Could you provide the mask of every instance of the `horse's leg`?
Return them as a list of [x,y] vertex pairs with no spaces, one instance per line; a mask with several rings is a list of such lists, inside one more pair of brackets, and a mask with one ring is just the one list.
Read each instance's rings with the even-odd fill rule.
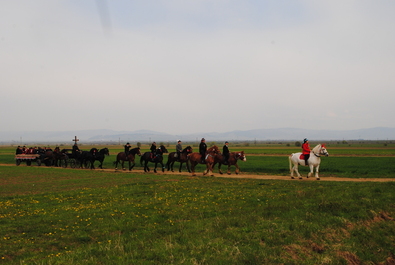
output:
[[210,163],[209,170],[210,168],[211,174],[210,176],[214,176],[214,174],[213,169],[214,171],[213,163]]
[[164,174],[165,170],[165,167],[162,161],[160,163],[162,167],[162,171]]
[[[296,164],[294,164],[293,170],[295,171],[299,179],[303,179],[302,178],[298,170],[298,165]],[[292,177],[293,179],[293,176]]]
[[191,162],[191,170],[192,176],[196,176],[195,171],[195,166],[196,166],[195,162]]
[[221,168],[222,165],[220,161],[218,164],[218,170],[221,175],[224,173],[222,171]]
[[319,173],[318,175],[319,171],[319,165],[320,167],[319,163],[316,167],[316,171],[315,174],[316,180],[320,180]]
[[187,169],[189,173],[191,173],[190,164],[189,166],[190,161],[191,160],[187,159],[186,164]]
[[310,164],[308,165],[310,170],[310,171],[307,176],[307,178],[308,178],[314,174],[314,166]]
[[134,160],[129,160],[129,171],[133,171],[132,170],[136,164],[135,162],[134,164]]
[[291,179],[294,179],[294,165],[291,158],[292,156],[287,157],[289,158],[289,167],[290,171]]
[[212,163],[209,163],[207,160],[206,162],[206,166],[207,164],[206,170],[206,174],[211,175],[209,176],[214,176],[213,171]]
[[154,173],[157,173],[157,166],[158,162],[155,162],[154,171]]

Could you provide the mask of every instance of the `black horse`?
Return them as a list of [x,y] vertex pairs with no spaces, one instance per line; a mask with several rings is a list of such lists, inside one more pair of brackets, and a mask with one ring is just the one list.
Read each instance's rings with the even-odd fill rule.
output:
[[129,170],[130,172],[135,165],[135,155],[137,155],[141,156],[140,148],[138,147],[137,147],[130,150],[129,151],[127,156],[125,153],[126,152],[122,152],[118,153],[116,160],[114,163],[115,165],[115,170],[117,170],[118,164],[119,163],[121,163],[123,171],[124,170],[125,170],[124,166],[124,162],[127,161],[129,162]]
[[174,152],[169,153],[168,158],[168,160],[166,164],[168,172],[170,170],[174,173],[173,166],[175,162],[180,162],[179,171],[180,172],[181,172],[182,164],[188,160],[188,155],[193,152],[193,150],[191,146],[187,146],[186,148],[182,150],[179,157],[176,156],[176,154],[178,153]]
[[90,164],[90,168],[93,169],[95,169],[94,164],[95,161],[100,161],[99,168],[103,169],[103,162],[105,158],[106,155],[109,156],[109,150],[108,148],[104,148],[99,150],[97,148],[93,148],[89,151],[90,155],[87,158]]
[[[43,157],[42,161],[44,162],[46,166],[52,166],[59,167],[57,166],[67,167],[67,161],[68,159],[67,155],[61,152],[59,147],[56,147],[54,151],[45,151],[44,155],[42,156],[40,153],[40,160],[41,162],[41,157]],[[39,151],[42,152],[42,150]]]
[[154,172],[157,173],[157,170],[156,170],[158,162],[162,167],[162,172],[164,172],[165,167],[163,163],[163,155],[164,153],[168,153],[168,150],[164,147],[166,146],[161,145],[156,151],[156,153],[153,157],[151,152],[145,152],[141,157],[140,162],[143,167],[143,161],[144,163],[144,170],[145,172],[149,172],[150,170],[148,166],[148,162],[152,162],[156,164],[155,165]]

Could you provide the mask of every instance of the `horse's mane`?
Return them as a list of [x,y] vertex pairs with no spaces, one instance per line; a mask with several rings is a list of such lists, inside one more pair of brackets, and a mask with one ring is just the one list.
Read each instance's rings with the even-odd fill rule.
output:
[[319,152],[321,148],[321,144],[319,144],[315,146],[312,150],[314,153],[318,153]]
[[183,152],[187,152],[188,148],[189,149],[192,151],[193,150],[191,146],[188,146],[181,151]]
[[219,148],[215,145],[207,149],[207,152],[219,151]]

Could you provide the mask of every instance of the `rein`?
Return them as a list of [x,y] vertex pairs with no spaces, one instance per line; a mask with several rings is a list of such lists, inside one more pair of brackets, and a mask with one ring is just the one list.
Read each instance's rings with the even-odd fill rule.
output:
[[320,154],[322,150],[322,149],[321,147],[319,154],[317,154],[313,152],[313,153],[316,157],[320,157]]

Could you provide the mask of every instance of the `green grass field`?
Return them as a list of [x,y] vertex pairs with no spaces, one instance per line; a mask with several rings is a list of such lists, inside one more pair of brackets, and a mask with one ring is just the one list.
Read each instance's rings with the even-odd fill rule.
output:
[[[284,180],[233,179],[185,175],[145,174],[133,172],[69,169],[32,166],[15,166],[12,147],[0,148],[0,164],[10,164],[0,167],[0,264],[383,264],[395,262],[395,203],[394,192],[395,182],[343,182],[290,180],[287,157],[274,151],[269,155],[264,153],[267,147],[261,149],[261,153],[247,153],[247,162],[240,164],[242,171],[247,174],[269,174],[284,175]],[[322,158],[321,176],[377,178],[393,178],[395,174],[393,149],[380,156],[383,148],[363,148],[370,151],[370,156],[357,154],[351,149],[338,156],[328,147],[331,156]],[[113,155],[122,149],[111,148],[111,157],[106,158],[105,167],[112,168]]]

